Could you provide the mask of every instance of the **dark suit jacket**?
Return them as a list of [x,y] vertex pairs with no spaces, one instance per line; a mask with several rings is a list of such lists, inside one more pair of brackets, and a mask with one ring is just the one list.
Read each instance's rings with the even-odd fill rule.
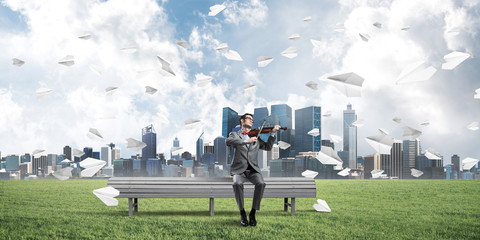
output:
[[231,167],[230,168],[230,173],[231,175],[244,173],[248,166],[247,160],[255,170],[260,173],[261,171],[258,166],[258,150],[261,149],[268,151],[271,150],[275,139],[276,138],[270,135],[266,143],[259,138],[255,144],[250,144],[249,148],[246,143],[244,143],[245,138],[242,130],[235,132],[231,132],[226,140],[226,145],[231,146],[235,148],[235,152]]

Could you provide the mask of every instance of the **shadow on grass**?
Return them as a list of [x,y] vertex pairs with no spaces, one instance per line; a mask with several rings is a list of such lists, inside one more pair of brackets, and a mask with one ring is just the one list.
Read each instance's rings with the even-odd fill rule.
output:
[[[180,216],[201,217],[210,216],[210,212],[205,210],[191,211],[177,211],[173,210],[159,211],[140,211],[134,212],[132,216],[139,216],[137,217],[146,216]],[[77,211],[78,214],[82,215],[86,215],[93,216],[91,215],[108,216],[113,216],[128,217],[128,211],[122,211],[100,211],[96,212],[86,211]],[[258,211],[256,216],[275,217],[283,217],[281,216],[291,217],[290,211],[286,212],[282,210],[266,210],[262,211]],[[238,211],[216,211],[213,217],[218,216],[226,217],[233,216],[238,217],[240,216]],[[305,210],[297,210],[295,214],[304,213],[310,213],[313,211]]]

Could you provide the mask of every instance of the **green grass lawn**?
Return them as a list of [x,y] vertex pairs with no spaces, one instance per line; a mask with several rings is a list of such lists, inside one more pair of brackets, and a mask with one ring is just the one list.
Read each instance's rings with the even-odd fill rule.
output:
[[[106,180],[69,180],[65,181],[51,180],[24,181],[0,181],[0,239],[145,239],[356,239],[480,239],[480,180],[317,180],[317,198],[326,200],[332,210],[331,214],[316,212],[312,206],[317,200],[304,198],[296,199],[296,217],[283,211],[283,199],[262,199],[262,208],[257,214],[258,227],[239,227],[239,216],[234,199],[215,199],[215,217],[209,216],[209,199],[139,199],[139,212],[128,218],[128,199],[119,199],[118,207],[106,207],[91,191],[106,186]],[[247,199],[246,204],[247,214],[251,205],[251,200]]]

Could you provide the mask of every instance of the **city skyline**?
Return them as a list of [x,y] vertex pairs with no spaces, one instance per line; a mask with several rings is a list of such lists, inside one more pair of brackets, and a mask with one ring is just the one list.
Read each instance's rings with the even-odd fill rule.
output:
[[[139,129],[152,123],[158,135],[158,152],[168,152],[175,137],[180,139],[185,150],[195,153],[195,141],[205,128],[205,139],[212,141],[221,134],[222,108],[228,106],[242,114],[258,107],[286,104],[294,110],[316,105],[332,113],[331,117],[322,117],[322,135],[342,135],[342,111],[349,102],[354,106],[358,119],[364,119],[365,124],[357,129],[358,156],[375,153],[363,138],[378,135],[378,128],[388,129],[393,138],[402,139],[402,126],[410,126],[423,132],[420,137],[423,149],[432,148],[440,152],[448,163],[451,156],[479,158],[480,150],[474,146],[479,140],[479,132],[467,129],[468,124],[479,120],[478,100],[473,98],[478,84],[479,28],[478,2],[434,1],[407,2],[403,1],[366,2],[362,1],[305,1],[294,4],[288,1],[248,1],[244,2],[194,1],[130,1],[39,3],[4,1],[0,8],[1,31],[0,43],[5,52],[0,58],[0,124],[0,152],[21,154],[39,149],[60,153],[65,145],[82,149],[87,146],[97,149],[111,142],[125,150],[125,138],[140,139]],[[348,98],[332,86],[327,77],[353,71],[365,80],[359,98]],[[423,60],[438,70],[428,81],[396,85],[396,79],[408,65]],[[453,51],[465,52],[473,55],[451,71],[442,69],[443,57]],[[214,49],[224,42],[240,54],[244,61],[232,61]],[[161,71],[158,56],[169,61],[175,77]],[[215,16],[208,16],[210,6],[225,3],[226,9]],[[298,56],[290,59],[280,54],[290,46],[298,47]],[[98,129],[104,140],[92,140],[86,136],[90,127]],[[256,59],[262,55],[275,58],[268,66],[258,67]],[[194,80],[206,76],[214,77],[207,87],[199,87]],[[198,127],[188,130],[183,122],[191,118],[202,121]],[[70,54],[74,57],[74,64],[68,67],[57,63]],[[42,88],[53,89],[50,94],[37,99],[35,91]],[[124,49],[131,42],[136,42],[136,52],[130,53]],[[188,42],[189,48],[185,49],[175,43],[183,39]],[[21,67],[12,64],[13,57],[25,61]],[[317,83],[317,90],[304,86],[309,80]],[[147,86],[157,88],[158,92],[151,94],[145,92]],[[338,23],[343,23],[343,32],[335,31]],[[140,152],[121,151],[126,157]],[[254,88],[243,90],[246,84],[256,84]],[[395,116],[402,119],[401,124],[391,121]],[[288,38],[295,34],[301,35],[297,41]],[[90,39],[81,38],[86,32],[91,34]],[[363,41],[359,33],[371,37]],[[107,94],[104,89],[118,87]],[[428,127],[419,124],[429,121]],[[303,21],[310,15],[312,20]]]

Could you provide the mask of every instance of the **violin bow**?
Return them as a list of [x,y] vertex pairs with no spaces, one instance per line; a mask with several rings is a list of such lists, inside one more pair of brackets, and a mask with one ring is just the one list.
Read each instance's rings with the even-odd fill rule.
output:
[[259,133],[257,134],[257,138],[258,140],[259,136],[261,133],[264,127],[266,120],[267,119],[264,119],[261,126],[259,130]]

